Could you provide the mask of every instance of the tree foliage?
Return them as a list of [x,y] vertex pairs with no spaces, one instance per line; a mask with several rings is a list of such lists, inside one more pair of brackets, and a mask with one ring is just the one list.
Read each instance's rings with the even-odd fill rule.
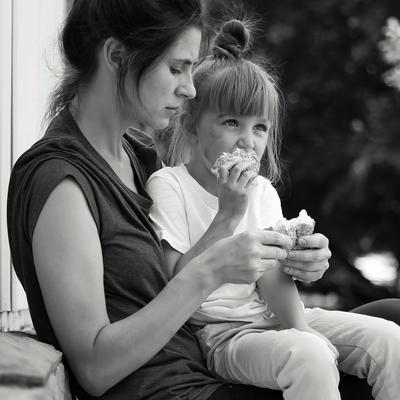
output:
[[[246,9],[258,18],[258,35],[254,45],[255,53],[270,60],[277,66],[286,107],[282,155],[282,161],[286,172],[281,190],[283,208],[287,217],[296,216],[301,208],[305,208],[317,220],[317,229],[329,237],[334,250],[333,265],[322,281],[313,286],[313,290],[342,291],[344,309],[369,300],[389,295],[388,291],[373,287],[352,268],[353,258],[369,252],[390,251],[400,261],[400,250],[398,230],[400,226],[400,93],[385,84],[382,76],[389,68],[381,56],[378,46],[383,37],[382,28],[390,15],[400,17],[400,2],[396,0],[377,1],[367,0],[308,0],[304,1],[284,0],[277,2],[261,0],[244,1]],[[209,3],[210,18],[217,20],[226,15],[234,2],[220,0]]]

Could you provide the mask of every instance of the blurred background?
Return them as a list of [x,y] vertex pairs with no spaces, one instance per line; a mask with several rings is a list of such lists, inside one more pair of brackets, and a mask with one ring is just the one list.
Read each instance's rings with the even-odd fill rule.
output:
[[[285,217],[292,218],[304,207],[316,221],[316,230],[329,238],[332,252],[331,267],[320,281],[311,285],[299,285],[305,304],[347,310],[364,303],[386,297],[400,297],[399,263],[400,253],[400,26],[395,18],[387,27],[389,17],[400,18],[400,2],[396,0],[308,0],[304,1],[286,0],[273,1],[247,0],[242,2],[247,13],[258,19],[257,37],[254,44],[255,54],[268,59],[275,65],[284,99],[286,112],[283,133],[282,160],[284,171],[282,184],[279,188]],[[239,3],[226,0],[213,0],[208,2],[210,18],[217,21],[226,15],[228,9],[235,9],[240,13]]]

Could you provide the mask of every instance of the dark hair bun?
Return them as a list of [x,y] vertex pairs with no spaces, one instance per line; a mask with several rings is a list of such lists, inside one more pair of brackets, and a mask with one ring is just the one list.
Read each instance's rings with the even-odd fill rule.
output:
[[213,52],[215,57],[224,57],[236,59],[242,57],[242,55],[248,51],[250,46],[250,31],[242,21],[234,19],[224,23],[217,35],[214,41]]

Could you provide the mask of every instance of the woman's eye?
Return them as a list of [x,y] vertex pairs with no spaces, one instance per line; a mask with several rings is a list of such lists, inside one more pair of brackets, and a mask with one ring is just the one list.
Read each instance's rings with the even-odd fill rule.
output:
[[173,67],[170,67],[170,70],[173,75],[176,75],[181,73],[181,72],[180,70]]
[[254,129],[258,131],[267,132],[268,129],[266,125],[262,124],[257,124]]
[[237,121],[233,119],[229,119],[231,120],[227,120],[223,122],[223,125],[234,127],[237,127],[238,125],[238,121]]

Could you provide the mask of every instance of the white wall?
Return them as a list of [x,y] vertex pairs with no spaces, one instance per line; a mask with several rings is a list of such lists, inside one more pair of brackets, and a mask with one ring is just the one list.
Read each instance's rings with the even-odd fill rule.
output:
[[9,310],[11,306],[11,274],[9,248],[7,239],[6,224],[6,193],[11,164],[11,97],[11,78],[12,74],[11,67],[12,47],[11,49],[12,26],[12,0],[1,0],[0,5],[0,100],[0,311]]
[[0,167],[0,311],[16,311],[27,307],[26,300],[19,283],[13,272],[11,267],[6,227],[6,198],[8,182],[11,166],[21,154],[43,134],[43,128],[42,123],[47,104],[48,95],[56,79],[54,72],[60,72],[60,66],[57,54],[57,37],[65,15],[66,0],[0,0]]

